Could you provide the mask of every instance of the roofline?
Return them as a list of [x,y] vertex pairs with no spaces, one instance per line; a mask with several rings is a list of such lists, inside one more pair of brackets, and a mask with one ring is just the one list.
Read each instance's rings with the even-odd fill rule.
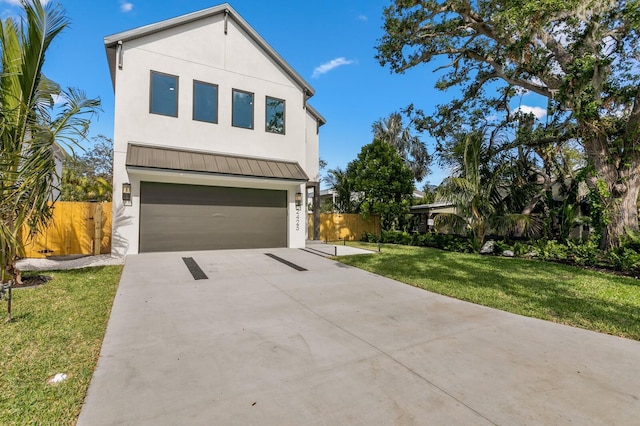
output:
[[120,42],[124,42],[133,40],[199,20],[227,12],[229,16],[266,52],[294,81],[299,84],[304,91],[308,99],[316,93],[308,82],[303,78],[268,44],[227,2],[223,4],[144,26],[111,35],[104,38],[104,42],[110,69],[112,79],[112,83],[115,90],[115,71],[116,67],[115,60],[117,46]]
[[71,159],[72,157],[60,144],[54,141],[52,145],[52,149],[54,154],[61,158],[62,160]]
[[431,209],[447,207],[455,207],[455,202],[444,201],[442,202],[437,202],[433,203],[423,204],[413,206],[412,205],[410,209]]
[[308,112],[319,122],[319,126],[326,124],[326,119],[314,108],[309,104],[307,102],[306,107]]

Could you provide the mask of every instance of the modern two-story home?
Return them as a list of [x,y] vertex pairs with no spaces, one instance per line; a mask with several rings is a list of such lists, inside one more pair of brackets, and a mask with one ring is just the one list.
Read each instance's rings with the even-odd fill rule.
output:
[[[113,252],[120,255],[144,252],[279,247],[304,247],[306,238],[306,194],[310,187],[319,195],[319,130],[326,120],[307,103],[315,91],[228,3],[219,6],[105,37],[105,44],[115,95],[114,136]],[[314,209],[319,210],[319,197],[315,197]]]

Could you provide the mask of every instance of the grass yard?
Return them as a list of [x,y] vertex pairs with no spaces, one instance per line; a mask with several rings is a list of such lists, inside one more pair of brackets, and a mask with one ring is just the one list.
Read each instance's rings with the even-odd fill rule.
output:
[[[381,253],[339,257],[341,262],[433,292],[501,310],[628,338],[640,340],[640,280],[587,270],[571,266],[539,261],[450,252],[427,248],[383,244]],[[358,247],[377,250],[377,244],[350,243]]]
[[[119,265],[66,271],[42,272],[53,279],[38,287],[13,289],[13,321],[9,323],[0,322],[0,425],[40,424],[45,425],[67,425],[74,424],[78,415],[98,358],[108,319],[122,269]],[[48,384],[48,380],[58,372],[69,375],[66,381],[54,385]],[[0,303],[0,318],[4,319],[6,312],[6,301]]]

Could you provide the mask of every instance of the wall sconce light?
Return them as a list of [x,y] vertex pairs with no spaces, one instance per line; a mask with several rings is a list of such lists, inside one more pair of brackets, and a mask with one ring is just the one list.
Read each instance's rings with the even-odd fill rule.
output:
[[130,204],[131,202],[131,184],[129,183],[123,183],[122,186],[122,199],[125,204]]
[[302,193],[299,192],[295,194],[295,202],[296,208],[299,210],[301,208],[302,204]]

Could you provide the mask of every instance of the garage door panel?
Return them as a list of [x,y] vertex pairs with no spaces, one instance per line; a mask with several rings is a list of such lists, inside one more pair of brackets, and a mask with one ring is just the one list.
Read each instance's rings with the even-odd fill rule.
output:
[[241,188],[209,187],[151,183],[142,182],[141,190],[140,251],[176,251],[251,248],[287,247],[287,236],[286,191],[245,189]]
[[161,183],[143,182],[142,196],[146,204],[160,204],[165,205],[169,204],[192,205],[242,206],[255,207],[275,207],[286,208],[286,191],[280,191],[245,188],[211,187],[195,185],[165,184]]

